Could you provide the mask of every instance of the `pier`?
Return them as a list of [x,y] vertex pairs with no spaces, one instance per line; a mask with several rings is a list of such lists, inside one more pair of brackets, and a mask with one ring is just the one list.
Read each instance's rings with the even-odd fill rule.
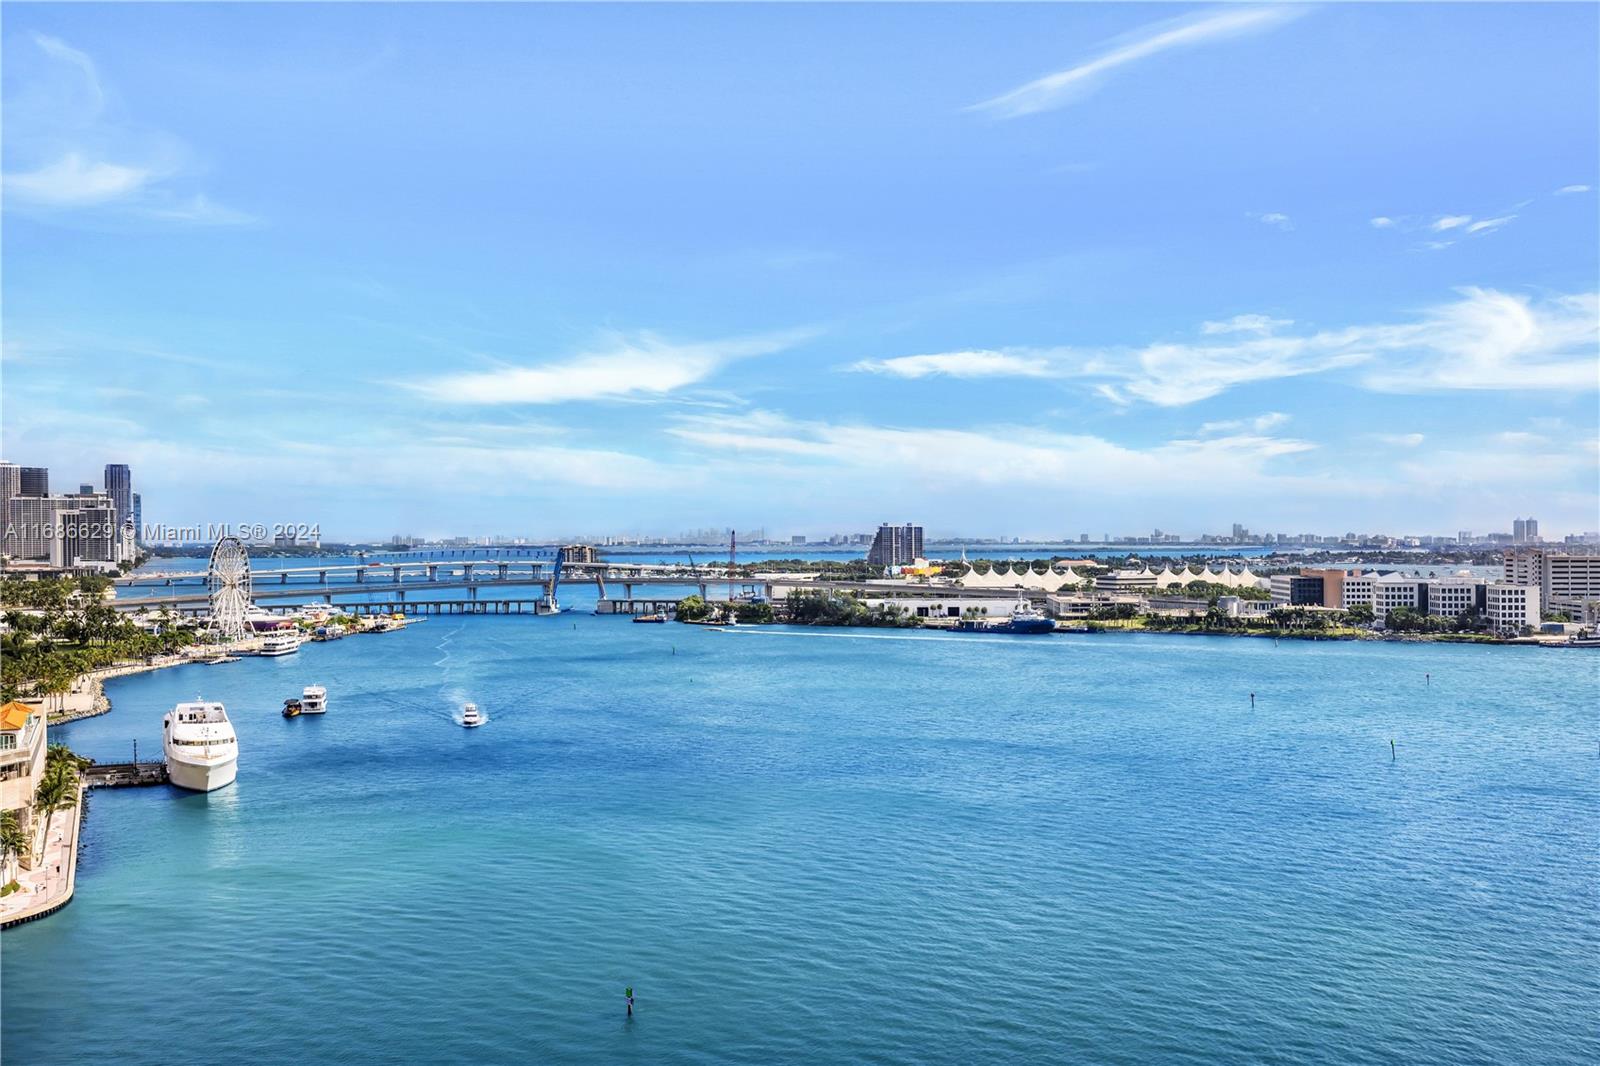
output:
[[154,762],[93,764],[84,773],[84,782],[87,788],[144,787],[165,784],[169,780],[166,762]]

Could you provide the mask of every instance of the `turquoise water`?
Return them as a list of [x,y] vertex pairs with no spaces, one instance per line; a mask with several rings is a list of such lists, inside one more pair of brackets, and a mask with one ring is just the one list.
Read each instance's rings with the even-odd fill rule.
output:
[[[434,618],[405,632],[306,647],[296,656],[161,671],[112,683],[113,713],[59,730],[73,747],[106,760],[159,751],[160,715],[197,693],[227,702],[242,739],[238,785],[207,797],[154,789],[94,793],[75,904],[4,936],[4,1057],[19,1064],[220,1062],[971,1063],[975,1062],[1588,1063],[1600,1058],[1596,861],[1600,827],[1599,656],[1579,651],[1104,635],[1034,638],[767,629],[726,632],[570,614],[557,617]],[[277,708],[308,682],[329,686],[329,715],[284,721]],[[480,702],[492,721],[472,732],[451,723],[462,700]],[[620,997],[631,983],[639,1006],[630,1022]]]

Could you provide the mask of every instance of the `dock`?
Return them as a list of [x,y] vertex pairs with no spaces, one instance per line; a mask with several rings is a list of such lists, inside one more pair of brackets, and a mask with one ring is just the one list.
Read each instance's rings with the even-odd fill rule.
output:
[[154,762],[93,764],[84,773],[85,785],[89,788],[143,787],[166,784],[169,778],[166,762]]

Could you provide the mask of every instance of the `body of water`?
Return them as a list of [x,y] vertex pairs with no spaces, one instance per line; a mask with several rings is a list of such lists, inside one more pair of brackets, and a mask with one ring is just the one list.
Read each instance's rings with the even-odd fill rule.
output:
[[[1134,635],[1023,637],[769,628],[722,631],[571,613],[554,617],[434,618],[401,632],[307,646],[295,656],[161,671],[112,681],[113,712],[52,733],[102,761],[160,753],[161,714],[195,695],[226,702],[241,738],[238,784],[207,796],[156,788],[92,794],[75,903],[53,917],[4,934],[5,1060],[23,1063],[776,1063],[1590,1063],[1600,1058],[1596,863],[1600,826],[1599,657],[1583,651]],[[282,700],[314,682],[330,689],[325,718],[281,719]],[[481,704],[491,721],[469,732],[452,721],[466,699]],[[637,1015],[624,1016],[624,986],[635,986]]]

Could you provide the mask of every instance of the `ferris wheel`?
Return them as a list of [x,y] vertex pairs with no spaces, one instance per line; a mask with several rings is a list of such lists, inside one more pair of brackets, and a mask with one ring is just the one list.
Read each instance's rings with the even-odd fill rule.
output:
[[211,630],[226,640],[240,639],[249,631],[248,614],[251,604],[251,579],[248,555],[243,543],[236,537],[224,536],[217,541],[211,554],[207,574]]

